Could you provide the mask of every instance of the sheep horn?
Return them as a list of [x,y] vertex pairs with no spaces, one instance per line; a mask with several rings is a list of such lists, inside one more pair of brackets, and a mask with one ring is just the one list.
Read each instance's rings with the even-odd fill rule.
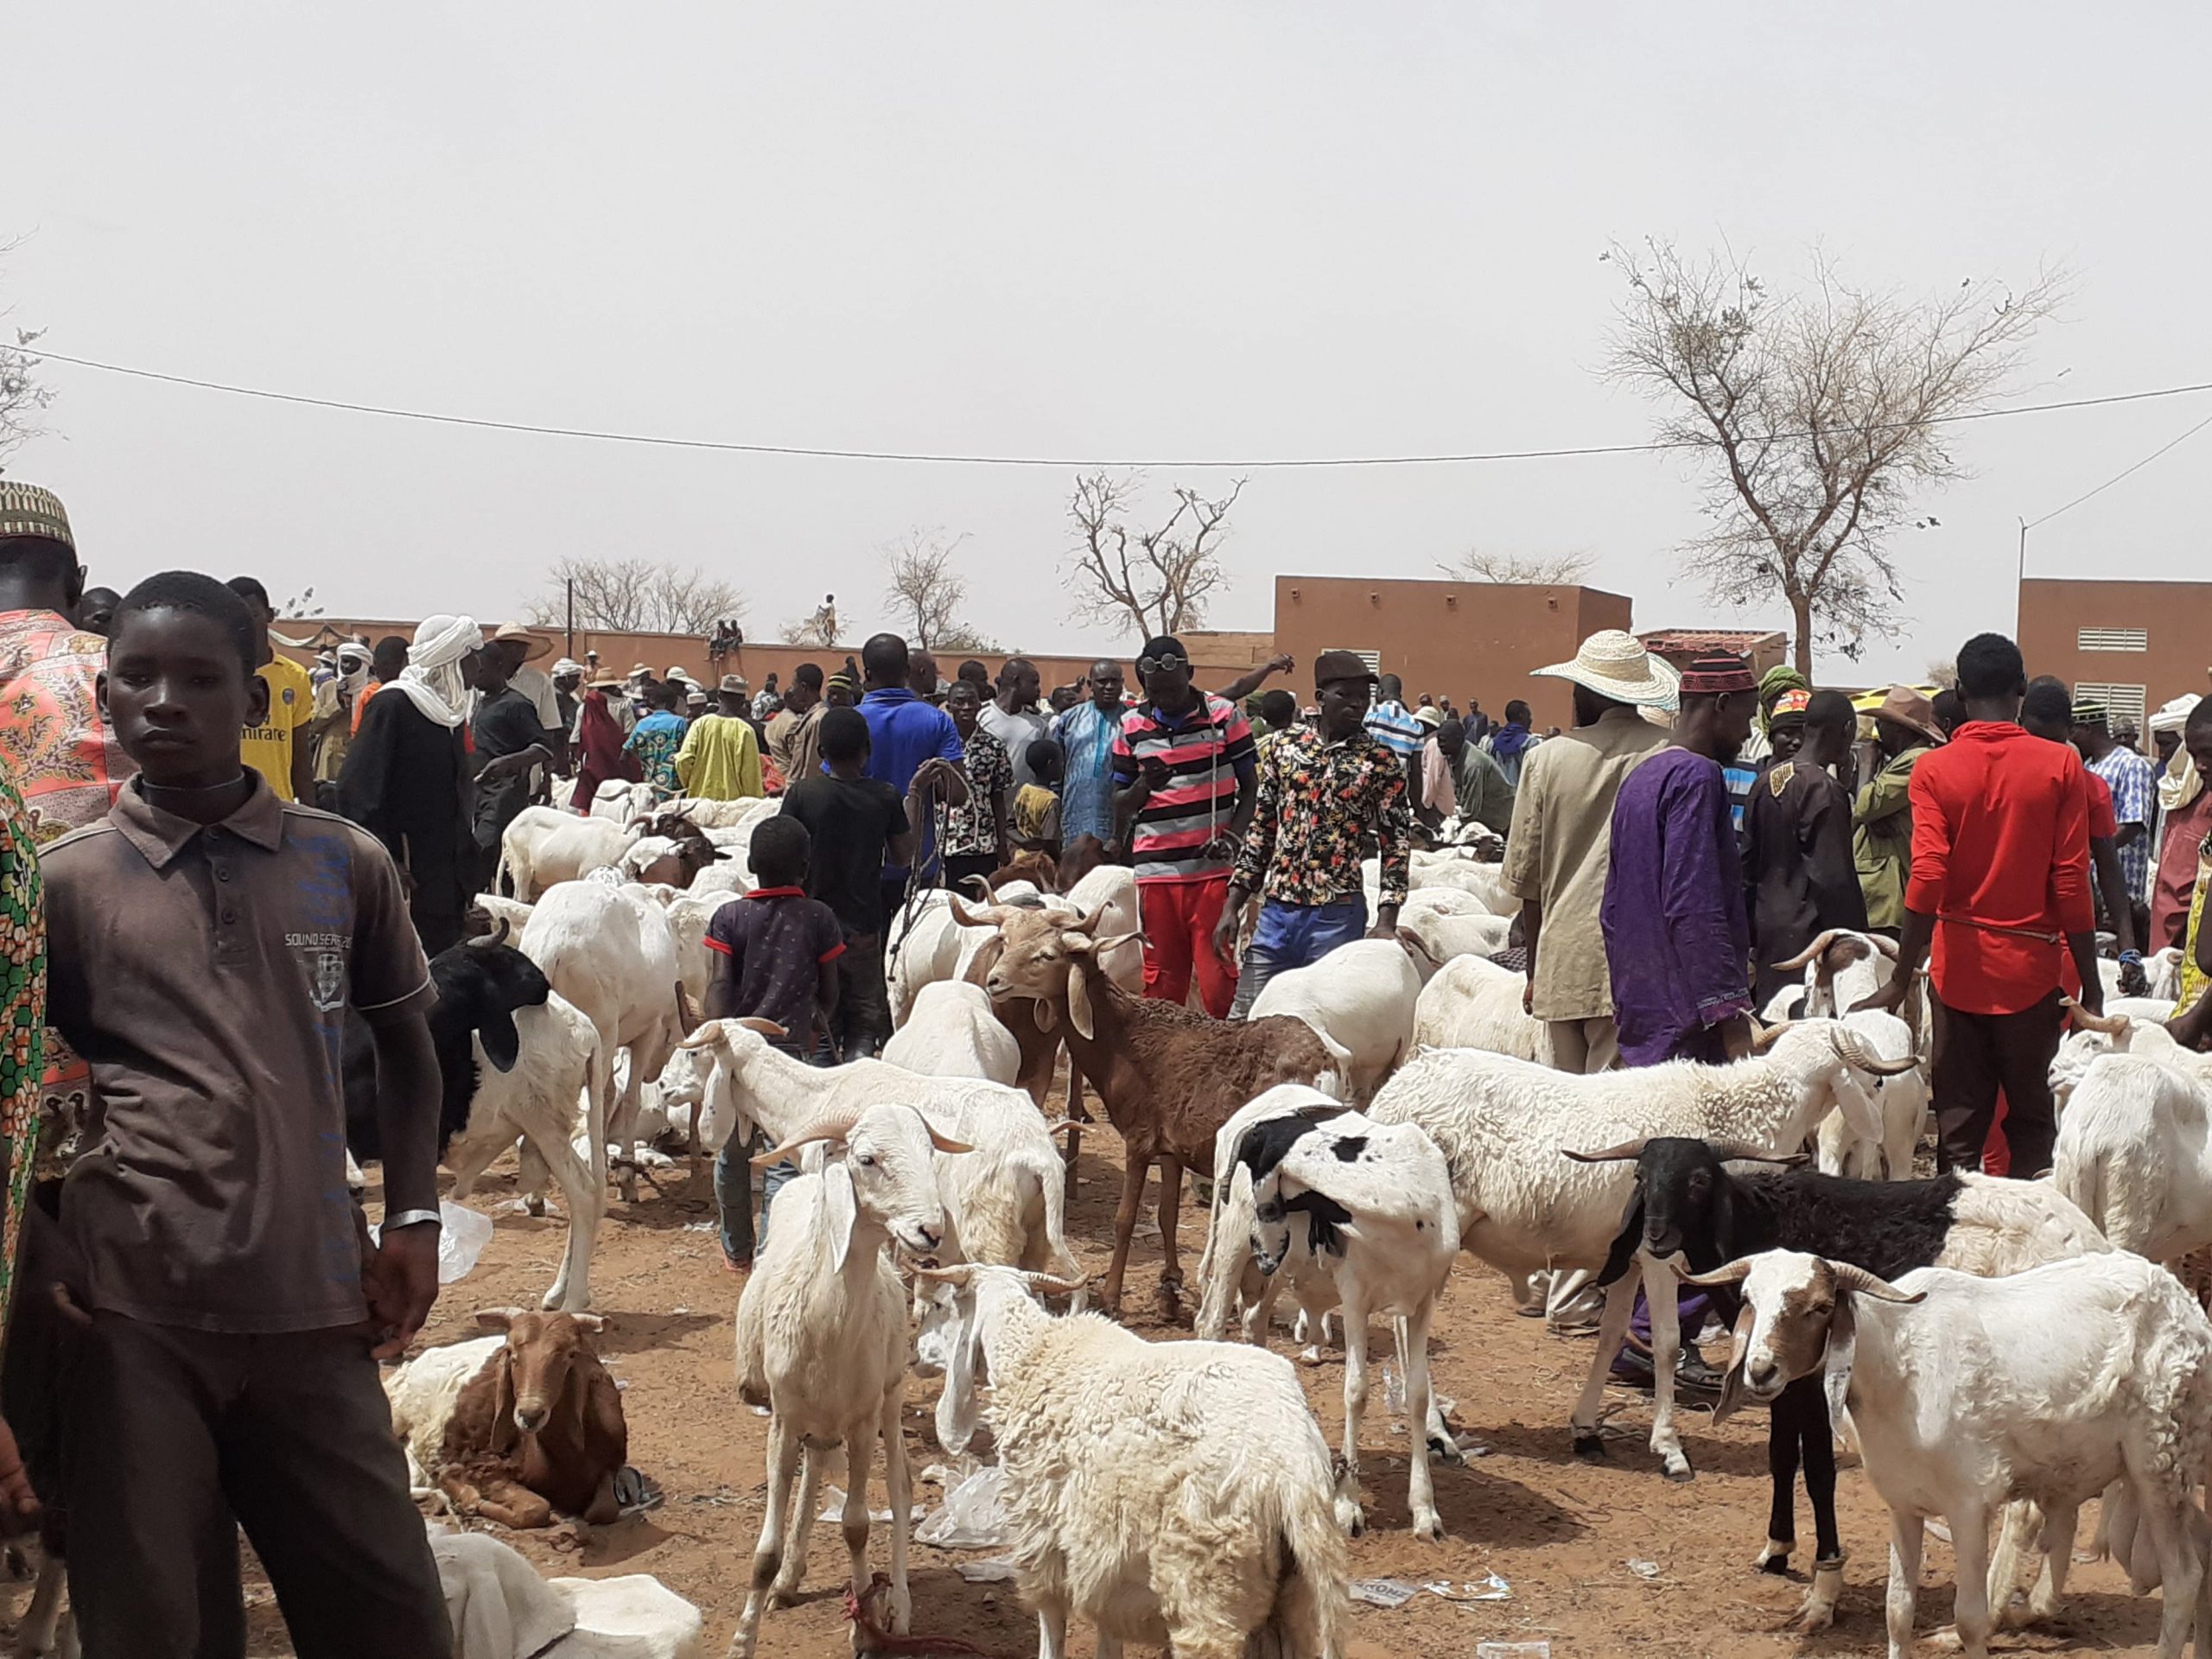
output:
[[2105,1035],[2116,1037],[2126,1034],[2134,1022],[2130,1016],[2093,1014],[2072,999],[2065,999],[2063,1004],[2076,1027],[2084,1030]]
[[1868,1050],[1858,1033],[1847,1027],[1840,1027],[1830,1033],[1832,1045],[1838,1055],[1850,1066],[1878,1077],[1894,1077],[1916,1069],[1919,1063],[1916,1055],[1910,1054],[1899,1060],[1887,1060],[1875,1055]]
[[1048,1135],[1055,1135],[1064,1132],[1078,1132],[1084,1125],[1077,1120],[1067,1116],[1047,1121],[1044,1126]]
[[1713,1140],[1707,1143],[1713,1156],[1721,1161],[1751,1161],[1800,1167],[1808,1161],[1807,1154],[1801,1152],[1783,1154],[1772,1153],[1747,1142],[1736,1140]]
[[469,948],[480,950],[489,950],[499,948],[504,945],[511,932],[511,925],[507,918],[503,915],[496,918],[496,930],[493,933],[472,938],[466,941]]
[[1639,1138],[1601,1151],[1586,1152],[1567,1147],[1560,1148],[1564,1156],[1580,1163],[1592,1163],[1606,1161],[1635,1161],[1640,1158],[1647,1144],[1647,1138]]
[[1871,933],[1866,936],[1880,953],[1893,961],[1898,959],[1901,947],[1897,942],[1881,933]]
[[1770,1051],[1781,1035],[1799,1021],[1793,1019],[1785,1019],[1757,1031],[1751,1046],[1751,1052],[1755,1055],[1764,1054]]
[[972,874],[962,879],[961,885],[975,892],[978,899],[988,906],[994,901],[995,895],[987,878],[978,874]]
[[973,1272],[972,1264],[959,1264],[950,1267],[933,1267],[916,1262],[911,1269],[918,1278],[963,1288],[969,1283]]
[[1773,970],[1779,972],[1799,972],[1822,955],[1841,930],[1831,928],[1823,931],[1805,949],[1792,957],[1772,963]]
[[789,1157],[797,1149],[812,1143],[842,1141],[848,1136],[857,1121],[858,1114],[844,1113],[817,1120],[791,1139],[750,1160],[753,1167],[764,1169]]
[[1702,1287],[1713,1287],[1739,1283],[1747,1276],[1753,1263],[1750,1257],[1738,1259],[1708,1273],[1693,1274],[1684,1271],[1678,1262],[1675,1265],[1676,1274],[1681,1282]]
[[734,1023],[760,1034],[772,1041],[781,1041],[789,1035],[787,1029],[778,1022],[757,1016],[743,1016],[735,1019]]
[[988,905],[979,911],[971,911],[964,906],[957,894],[948,894],[950,911],[956,921],[963,926],[996,928],[1002,925],[1007,917],[1006,907],[997,905]]
[[1057,1294],[1071,1295],[1088,1289],[1088,1279],[1070,1279],[1038,1272],[1027,1272],[1022,1275],[1025,1285],[1033,1292],[1042,1294]]
[[974,1151],[974,1146],[952,1140],[942,1135],[932,1126],[927,1126],[929,1136],[934,1150],[941,1154],[962,1154]]
[[1875,1274],[1854,1264],[1829,1260],[1825,1263],[1839,1287],[1882,1300],[1902,1305],[1914,1305],[1925,1300],[1926,1292],[1904,1293]]

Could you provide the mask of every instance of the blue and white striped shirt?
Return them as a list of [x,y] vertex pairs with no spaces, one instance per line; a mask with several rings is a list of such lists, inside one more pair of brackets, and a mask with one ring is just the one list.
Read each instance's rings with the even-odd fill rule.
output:
[[1367,733],[1393,751],[1403,761],[1420,752],[1427,734],[1421,723],[1414,719],[1402,702],[1391,700],[1379,702],[1370,710],[1363,722]]

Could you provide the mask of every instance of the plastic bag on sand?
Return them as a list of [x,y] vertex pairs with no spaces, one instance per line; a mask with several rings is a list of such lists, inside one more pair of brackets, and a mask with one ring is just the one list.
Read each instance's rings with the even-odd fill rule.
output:
[[1003,1469],[995,1465],[977,1471],[948,1492],[943,1507],[915,1529],[915,1541],[939,1548],[961,1549],[1000,1548],[1007,1542],[1007,1521],[1002,1504]]
[[[439,1208],[442,1225],[439,1246],[438,1276],[441,1286],[452,1285],[465,1278],[474,1268],[494,1232],[492,1218],[449,1200],[442,1200]],[[380,1242],[380,1226],[370,1227],[372,1242]]]

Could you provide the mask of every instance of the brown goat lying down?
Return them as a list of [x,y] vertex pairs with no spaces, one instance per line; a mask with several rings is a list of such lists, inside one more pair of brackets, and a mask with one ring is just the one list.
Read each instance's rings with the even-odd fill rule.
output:
[[620,1394],[594,1353],[588,1338],[604,1328],[599,1317],[505,1308],[479,1311],[479,1324],[503,1333],[429,1350],[385,1379],[396,1431],[406,1446],[416,1489],[441,1488],[459,1509],[518,1529],[546,1527],[559,1515],[603,1525],[619,1516],[613,1484],[626,1459],[626,1429]]
[[1074,921],[1044,912],[996,906],[961,920],[998,926],[1004,945],[988,974],[987,987],[993,998],[1033,999],[1038,1024],[1047,1031],[1064,1027],[1072,1061],[1103,1099],[1108,1116],[1125,1143],[1125,1173],[1112,1258],[1100,1294],[1107,1311],[1118,1313],[1128,1251],[1148,1170],[1156,1160],[1161,1167],[1162,1301],[1171,1313],[1183,1279],[1176,1239],[1183,1170],[1212,1177],[1215,1135],[1235,1112],[1266,1090],[1285,1082],[1323,1085],[1334,1066],[1318,1034],[1302,1020],[1282,1015],[1232,1023],[1123,990],[1098,967],[1096,957],[1122,941],[1096,936],[1103,910]]

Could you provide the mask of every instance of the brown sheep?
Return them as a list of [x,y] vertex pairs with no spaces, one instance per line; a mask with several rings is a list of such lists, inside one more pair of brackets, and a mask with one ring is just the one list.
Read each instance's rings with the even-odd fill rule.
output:
[[560,1514],[604,1525],[619,1517],[614,1481],[627,1459],[626,1426],[620,1392],[588,1340],[605,1325],[598,1317],[503,1308],[478,1311],[480,1325],[505,1334],[503,1340],[480,1339],[429,1351],[386,1380],[395,1426],[414,1459],[461,1510],[518,1529],[546,1527]]
[[1162,1169],[1159,1217],[1165,1261],[1160,1296],[1171,1317],[1183,1278],[1177,1243],[1177,1217],[1184,1168],[1212,1177],[1215,1135],[1236,1111],[1269,1087],[1286,1083],[1317,1084],[1334,1070],[1329,1053],[1312,1028],[1298,1019],[1278,1015],[1243,1022],[1222,1022],[1185,1007],[1143,998],[1115,984],[1095,959],[1122,941],[1096,936],[1103,910],[1072,922],[1048,912],[1001,906],[979,918],[997,925],[1004,945],[986,976],[993,998],[1032,1000],[1037,1024],[1045,1030],[1064,1029],[1072,1062],[1098,1092],[1125,1147],[1125,1169],[1113,1254],[1101,1294],[1107,1311],[1118,1313],[1128,1249],[1148,1171],[1156,1160]]

